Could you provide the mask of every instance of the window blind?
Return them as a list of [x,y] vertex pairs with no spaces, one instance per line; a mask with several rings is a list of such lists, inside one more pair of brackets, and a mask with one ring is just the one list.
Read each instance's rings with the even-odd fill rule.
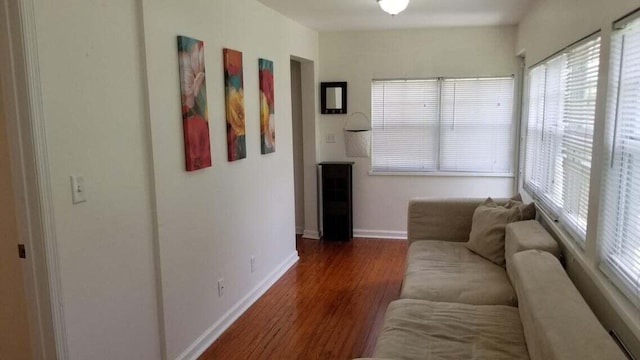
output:
[[600,254],[600,267],[629,297],[636,305],[640,307],[640,104],[638,100],[640,96],[640,22],[635,20],[613,34],[611,49],[608,104],[607,109],[607,131],[605,143],[607,163],[604,167],[598,237]]
[[434,171],[510,173],[513,159],[513,103],[514,81],[513,77],[491,78],[411,80],[377,80],[372,82],[372,171],[391,172],[425,172]]
[[512,77],[506,78],[446,79],[442,81],[440,131],[440,171],[446,171],[507,173],[511,171],[513,139],[513,104],[514,82]]
[[599,64],[600,36],[586,40],[574,46],[531,69],[529,73],[529,96],[525,175],[525,186],[539,202],[541,206],[553,215],[571,232],[579,243],[583,245],[586,232],[593,135]]
[[439,101],[440,93],[437,79],[424,80],[373,81],[372,89],[372,171],[435,171],[438,147],[438,125]]

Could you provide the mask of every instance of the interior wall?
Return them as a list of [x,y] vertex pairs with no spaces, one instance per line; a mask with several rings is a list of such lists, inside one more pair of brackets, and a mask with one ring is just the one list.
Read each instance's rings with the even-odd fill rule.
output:
[[[363,112],[370,118],[371,110],[370,90],[372,79],[497,76],[519,74],[519,63],[515,56],[516,28],[511,26],[497,27],[451,28],[440,28],[388,31],[344,32],[320,33],[320,81],[348,81],[348,113]],[[514,188],[514,177],[406,176],[369,175],[370,158],[346,158],[342,129],[349,115],[318,115],[318,161],[355,161],[353,186],[354,228],[356,235],[401,237],[406,235],[406,216],[408,200],[414,197],[500,197],[512,195]],[[335,135],[335,144],[325,141],[328,135]]]
[[[214,1],[189,0],[180,2],[164,0],[143,0],[145,46],[153,160],[164,327],[167,357],[171,359],[193,356],[200,347],[206,347],[233,317],[257,295],[263,285],[273,281],[297,259],[295,244],[295,228],[290,59],[292,55],[314,61],[318,58],[317,33],[301,26],[254,0]],[[204,41],[209,123],[213,167],[192,172],[185,172],[176,35],[185,35]],[[222,48],[238,49],[243,55],[247,158],[233,162],[227,161]],[[276,152],[268,155],[260,155],[258,72],[258,57],[274,61],[276,136]],[[218,296],[218,279],[224,279],[225,288],[223,296]],[[255,255],[256,271],[251,273],[250,257]]]
[[304,173],[303,138],[302,103],[301,74],[301,63],[295,60],[290,60],[291,76],[292,131],[294,172],[295,217],[296,233],[301,235],[304,230]]
[[[62,289],[61,293],[69,359],[117,358],[122,359],[160,359],[161,355],[153,250],[152,196],[150,185],[151,174],[145,106],[143,67],[143,43],[139,26],[141,19],[137,2],[122,0],[108,1],[34,0],[37,47],[46,129],[51,185]],[[87,203],[72,205],[69,177],[73,174],[84,175]]]
[[[610,41],[612,23],[640,6],[640,0],[613,0],[605,2],[594,0],[541,0],[534,2],[518,27],[517,51],[525,54],[527,68],[571,44],[597,31],[602,35],[597,105],[596,109],[590,190],[588,225],[585,250],[577,247],[571,239],[554,224],[549,223],[548,226],[561,242],[567,259],[567,271],[572,279],[605,327],[616,331],[636,357],[640,357],[640,311],[627,300],[603,275],[597,267],[597,233],[598,213],[602,170],[605,159],[603,159],[604,149],[605,117],[609,67]],[[526,129],[526,110],[521,128]]]

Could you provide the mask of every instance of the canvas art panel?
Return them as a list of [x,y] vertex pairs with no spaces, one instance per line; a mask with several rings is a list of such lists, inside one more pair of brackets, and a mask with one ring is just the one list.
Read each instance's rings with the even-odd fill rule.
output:
[[243,76],[242,53],[239,51],[223,48],[225,91],[226,121],[228,156],[228,160],[233,161],[246,158],[245,114],[244,105],[243,82]]
[[260,120],[261,153],[266,154],[275,152],[275,141],[274,88],[273,62],[265,59],[259,59],[259,66]]
[[204,42],[185,36],[178,36],[177,40],[179,60],[179,65],[183,128],[186,170],[192,171],[212,166],[210,147],[210,141],[206,92],[206,87],[204,53]]

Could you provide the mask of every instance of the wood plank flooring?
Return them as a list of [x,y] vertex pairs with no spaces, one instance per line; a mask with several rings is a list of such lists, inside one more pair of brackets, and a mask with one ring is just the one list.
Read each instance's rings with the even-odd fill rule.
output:
[[348,359],[371,356],[387,305],[398,296],[405,265],[407,242],[402,240],[356,239],[345,243],[302,239],[298,238],[297,244],[300,260],[201,355],[199,360],[222,359]]

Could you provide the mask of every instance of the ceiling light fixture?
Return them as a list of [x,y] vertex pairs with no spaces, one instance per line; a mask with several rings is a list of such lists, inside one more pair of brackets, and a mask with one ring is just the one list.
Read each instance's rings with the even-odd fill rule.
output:
[[383,11],[384,11],[392,15],[396,15],[406,9],[409,3],[409,0],[376,0]]

